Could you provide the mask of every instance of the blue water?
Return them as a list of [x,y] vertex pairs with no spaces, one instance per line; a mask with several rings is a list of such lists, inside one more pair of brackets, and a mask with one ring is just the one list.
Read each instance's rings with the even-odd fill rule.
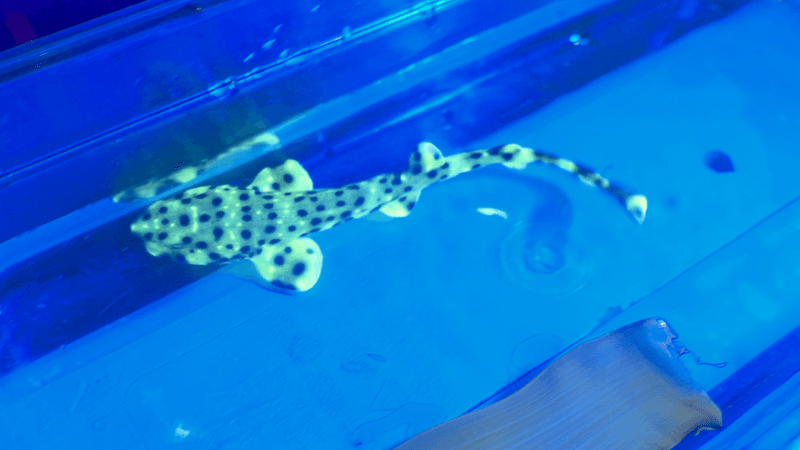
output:
[[[461,146],[437,142],[447,154],[509,142],[539,147],[587,164],[649,197],[648,217],[640,227],[616,203],[556,170],[535,165],[516,173],[504,168],[486,168],[427,188],[410,217],[384,222],[360,220],[313,236],[326,256],[322,277],[312,290],[296,297],[274,293],[220,270],[0,378],[0,442],[12,449],[310,448],[385,448],[440,422],[459,415],[573,343],[649,316],[664,317],[678,332],[683,343],[705,361],[729,363],[724,369],[683,360],[695,380],[709,391],[800,324],[800,246],[800,188],[795,180],[800,158],[800,84],[800,13],[781,2],[758,2],[616,70],[485,137]],[[750,414],[719,434],[729,448],[798,449],[800,430],[795,423],[800,400],[790,383],[765,400],[778,415]],[[725,164],[709,164],[707,156],[715,150],[729,157],[732,170]],[[493,208],[504,215],[483,215],[478,208]],[[723,448],[712,439],[704,448]]]

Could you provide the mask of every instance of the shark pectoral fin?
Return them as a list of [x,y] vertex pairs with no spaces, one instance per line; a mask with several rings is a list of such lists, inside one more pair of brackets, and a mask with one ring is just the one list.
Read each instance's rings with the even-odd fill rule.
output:
[[408,216],[418,200],[420,195],[420,191],[412,191],[407,195],[397,200],[388,203],[382,206],[379,210],[382,213],[392,218],[403,217]]
[[311,238],[301,238],[284,245],[269,247],[265,248],[263,253],[252,258],[251,260],[261,277],[272,285],[285,290],[302,292],[308,290],[314,286],[318,280],[321,272],[323,256],[318,246]]
[[160,256],[166,252],[163,247],[154,242],[150,241],[145,241],[145,247],[149,254],[156,257]]
[[387,222],[393,219],[393,217],[387,215],[379,210],[377,211],[373,211],[364,218],[368,221],[375,222]]
[[299,162],[289,159],[279,166],[272,168],[265,168],[256,176],[254,180],[248,187],[251,188],[257,188],[263,191],[279,191],[283,190],[300,191],[304,191],[313,190],[313,183],[309,175]]

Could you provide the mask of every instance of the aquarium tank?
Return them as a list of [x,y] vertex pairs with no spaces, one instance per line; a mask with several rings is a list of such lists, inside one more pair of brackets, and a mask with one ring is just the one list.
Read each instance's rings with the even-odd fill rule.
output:
[[800,450],[800,3],[796,0],[330,0],[158,0],[96,3],[13,0],[2,6],[0,66],[0,449],[417,449],[729,449]]

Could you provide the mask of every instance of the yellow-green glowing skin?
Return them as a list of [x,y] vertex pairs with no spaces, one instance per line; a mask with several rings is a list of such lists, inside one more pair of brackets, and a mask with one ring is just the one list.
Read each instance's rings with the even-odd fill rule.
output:
[[310,176],[297,161],[288,160],[278,167],[263,169],[251,184],[244,188],[225,185],[197,187],[150,205],[147,211],[131,225],[131,231],[142,238],[149,253],[154,256],[166,255],[196,265],[223,264],[240,259],[250,259],[267,282],[284,289],[302,291],[310,289],[318,280],[322,265],[322,253],[316,243],[305,236],[378,211],[392,217],[403,217],[408,215],[418,200],[421,190],[433,183],[491,164],[499,163],[511,168],[520,169],[533,162],[551,164],[574,174],[584,183],[604,190],[617,197],[639,224],[644,220],[647,206],[646,197],[639,195],[632,195],[613,185],[606,179],[570,161],[513,144],[444,157],[433,144],[423,143],[412,153],[406,171],[377,176],[358,183],[338,188],[314,190]]

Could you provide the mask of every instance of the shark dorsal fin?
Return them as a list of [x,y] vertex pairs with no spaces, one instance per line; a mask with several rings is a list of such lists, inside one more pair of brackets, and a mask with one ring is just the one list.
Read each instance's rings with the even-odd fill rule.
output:
[[441,151],[434,145],[428,142],[423,142],[419,144],[417,149],[410,155],[408,163],[407,170],[414,172],[413,169],[418,166],[420,172],[427,172],[437,168],[444,164],[445,159]]
[[313,189],[313,183],[309,175],[305,170],[300,163],[292,159],[288,159],[279,166],[272,168],[265,168],[259,173],[248,187],[251,188],[257,188],[262,191],[308,191]]

